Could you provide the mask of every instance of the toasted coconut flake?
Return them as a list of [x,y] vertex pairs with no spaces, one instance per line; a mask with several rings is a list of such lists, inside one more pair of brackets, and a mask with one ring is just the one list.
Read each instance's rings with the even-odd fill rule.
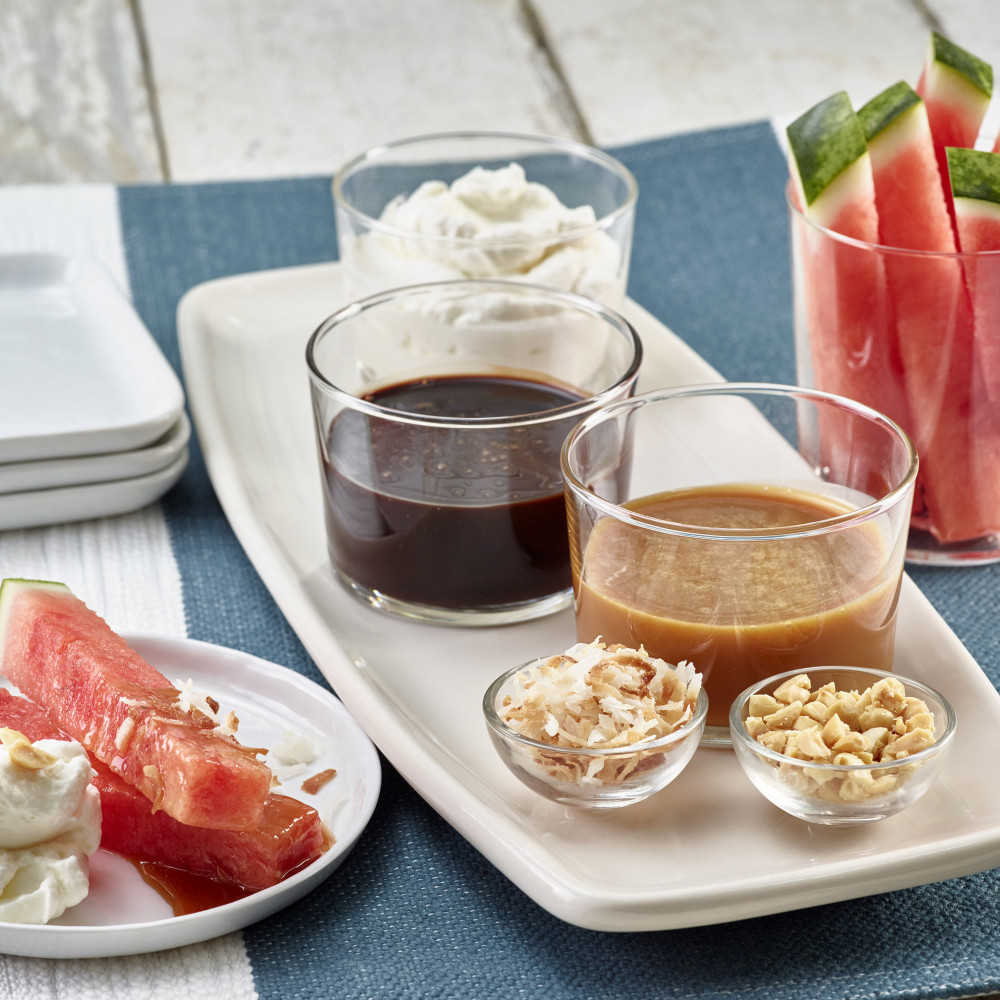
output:
[[334,768],[328,768],[315,774],[304,780],[301,784],[301,790],[309,794],[316,794],[328,783],[336,777],[338,771]]
[[145,765],[143,768],[143,774],[151,786],[151,795],[147,792],[152,802],[152,812],[156,812],[160,810],[163,797],[163,791],[162,778],[158,769],[155,765]]
[[304,733],[287,730],[283,732],[281,740],[272,748],[271,755],[282,763],[287,764],[311,763],[319,755],[319,750],[314,739]]
[[136,726],[135,718],[130,714],[122,722],[117,731],[115,738],[115,748],[122,754],[126,753],[132,739]]
[[[605,646],[600,638],[588,644],[578,643],[563,653],[534,661],[515,675],[500,700],[499,715],[516,733],[560,749],[615,749],[635,746],[637,750],[683,726],[693,715],[702,679],[688,660],[674,666],[648,655],[642,647],[637,650],[620,645]],[[642,763],[642,753],[618,759],[590,754],[577,758],[567,753],[539,753],[536,760],[554,778],[573,783],[622,782]]]
[[214,724],[214,731],[221,735],[235,737],[239,726],[239,719],[232,710],[224,718],[220,717],[220,703],[213,697],[205,693],[195,691],[193,682],[190,678],[186,681],[175,680],[174,685],[177,690],[176,706],[190,715],[202,715]]

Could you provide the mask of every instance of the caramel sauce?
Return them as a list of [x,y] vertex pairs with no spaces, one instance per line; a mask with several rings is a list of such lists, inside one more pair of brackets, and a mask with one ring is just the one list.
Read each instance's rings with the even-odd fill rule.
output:
[[156,891],[171,907],[175,916],[196,913],[245,898],[257,891],[174,868],[161,863],[128,859],[137,869],[145,882]]
[[829,664],[862,665],[890,670],[893,662],[893,636],[900,582],[899,575],[885,573],[886,555],[876,531],[869,526],[772,544],[765,539],[769,530],[814,523],[846,511],[826,498],[798,491],[748,485],[711,487],[643,497],[625,505],[633,511],[680,524],[755,530],[766,536],[760,541],[702,540],[635,530],[610,518],[599,521],[588,542],[582,572],[575,572],[578,640],[588,642],[602,635],[605,642],[645,647],[648,654],[674,663],[689,659],[703,675],[710,703],[708,725],[727,726],[730,703],[747,685],[781,671]]
[[[253,889],[185,871],[162,863],[125,858],[136,868],[146,884],[156,891],[171,907],[175,916],[181,916],[206,910],[245,898],[261,890]],[[334,836],[324,825],[321,854],[325,854],[335,842]],[[283,881],[318,859],[314,858],[304,862],[284,875]]]

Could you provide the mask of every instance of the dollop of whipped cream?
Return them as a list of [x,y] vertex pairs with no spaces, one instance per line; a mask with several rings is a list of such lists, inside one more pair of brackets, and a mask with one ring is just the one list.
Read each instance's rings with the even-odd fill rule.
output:
[[84,747],[74,741],[40,740],[34,743],[11,729],[0,729],[0,878],[0,921],[39,924],[47,922],[83,900],[89,891],[89,856],[97,850],[101,835],[101,808],[98,790],[91,785],[92,769]]
[[478,166],[449,185],[437,180],[424,182],[409,197],[399,196],[387,205],[379,221],[410,235],[404,237],[372,232],[358,240],[350,255],[359,272],[359,281],[394,285],[468,278],[516,278],[577,292],[616,306],[623,292],[620,274],[621,255],[616,241],[599,229],[574,238],[573,233],[593,226],[597,219],[592,206],[566,207],[548,186],[527,180],[525,170],[518,162],[493,170]]

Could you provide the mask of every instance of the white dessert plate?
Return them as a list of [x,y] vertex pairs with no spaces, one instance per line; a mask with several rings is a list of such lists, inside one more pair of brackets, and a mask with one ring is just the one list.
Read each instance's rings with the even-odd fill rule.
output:
[[0,530],[24,528],[123,514],[143,507],[158,499],[179,480],[189,460],[188,450],[185,446],[167,466],[154,472],[132,478],[54,488],[0,494]]
[[188,417],[183,411],[178,419],[163,436],[149,445],[139,449],[73,457],[20,462],[0,463],[0,494],[49,489],[135,478],[157,472],[174,463],[189,442],[191,429]]
[[[315,807],[334,835],[335,843],[319,858],[278,885],[232,902],[192,914],[174,916],[168,903],[144,881],[131,863],[102,849],[93,857],[89,897],[46,926],[0,923],[0,953],[49,958],[105,957],[158,951],[204,941],[247,926],[295,902],[337,870],[370,820],[380,792],[381,766],[373,745],[339,700],[325,689],[298,673],[240,651],[188,639],[151,636],[125,636],[130,645],[171,680],[193,681],[194,690],[212,694],[225,711],[234,709],[240,721],[239,739],[247,745],[274,748],[288,732],[309,736],[319,753],[303,775],[285,779],[279,790]],[[299,789],[304,776],[335,767],[338,775],[312,796]],[[271,765],[281,775],[281,765]]]
[[0,254],[0,387],[0,462],[28,461],[136,449],[156,441],[178,420],[183,403],[183,391],[176,375],[126,297],[101,265],[91,260],[51,254]]
[[[942,778],[923,800],[899,816],[860,829],[811,828],[771,806],[747,781],[730,749],[700,748],[683,775],[656,797],[626,809],[597,814],[557,806],[531,793],[507,771],[491,746],[479,706],[488,682],[510,665],[564,649],[576,639],[571,612],[503,629],[439,628],[390,618],[363,605],[337,584],[328,566],[303,346],[310,332],[339,303],[338,267],[331,264],[222,279],[190,290],[179,307],[179,331],[189,399],[212,481],[236,534],[293,627],[346,706],[407,780],[436,810],[532,899],[563,920],[591,929],[617,931],[655,930],[724,922],[898,889],[980,871],[1000,864],[1000,784],[985,763],[1000,753],[1000,695],[909,577],[904,581],[899,614],[896,669],[939,688],[957,709],[959,734]],[[720,380],[720,376],[659,322],[631,302],[624,309],[645,344],[640,388]]]

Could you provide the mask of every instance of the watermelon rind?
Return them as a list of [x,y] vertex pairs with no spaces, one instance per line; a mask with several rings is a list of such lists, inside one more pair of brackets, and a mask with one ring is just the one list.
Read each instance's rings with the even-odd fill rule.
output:
[[954,198],[972,200],[1000,205],[1000,155],[991,152],[960,147],[950,147],[946,150],[952,194]]
[[993,72],[990,64],[964,49],[937,32],[931,32],[930,60],[955,74],[955,81],[961,85],[967,85],[978,91],[988,100],[992,96],[993,82]]
[[805,207],[813,206],[839,176],[854,164],[867,156],[866,140],[847,93],[841,91],[816,104],[787,127],[786,132],[792,159]]
[[905,114],[923,103],[919,95],[904,81],[900,81],[874,97],[857,111],[857,117],[866,141],[870,145],[872,140],[887,133],[891,127],[900,121]]

